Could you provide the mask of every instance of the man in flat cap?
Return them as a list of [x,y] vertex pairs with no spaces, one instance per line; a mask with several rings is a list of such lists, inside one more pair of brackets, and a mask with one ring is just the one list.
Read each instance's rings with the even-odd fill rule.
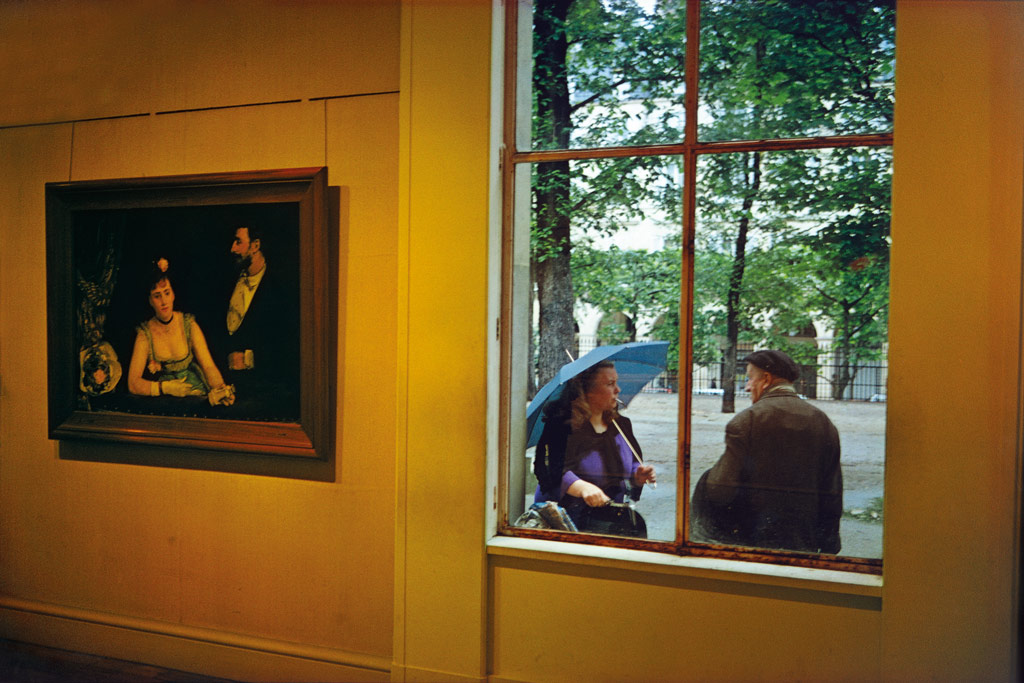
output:
[[842,511],[842,483],[839,433],[826,414],[797,395],[793,383],[799,376],[799,368],[787,354],[774,350],[757,351],[746,357],[747,389],[754,404],[734,417],[725,427],[726,450],[716,464],[702,475],[693,494],[691,509],[691,538],[696,541],[765,548],[836,554],[840,549],[839,522]]

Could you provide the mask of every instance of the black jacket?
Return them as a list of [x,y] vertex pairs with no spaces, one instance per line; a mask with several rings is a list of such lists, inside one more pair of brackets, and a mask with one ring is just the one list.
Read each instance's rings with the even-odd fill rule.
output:
[[[534,473],[538,480],[542,494],[549,500],[557,500],[560,492],[562,477],[565,471],[566,445],[572,430],[565,417],[558,415],[545,415],[542,419],[545,424],[536,447],[534,458]],[[642,458],[642,450],[633,432],[630,419],[620,415],[616,419],[625,436]]]
[[[227,383],[237,385],[237,408],[233,411],[257,418],[297,419],[299,415],[300,351],[299,282],[287,280],[285,272],[275,268],[274,263],[268,262],[267,270],[240,325],[234,334],[228,334],[225,317],[236,279],[224,283],[224,293],[216,302],[218,313],[211,317],[216,322],[207,336],[211,352]],[[229,353],[251,350],[254,363],[251,369],[234,371],[228,368],[227,361]]]

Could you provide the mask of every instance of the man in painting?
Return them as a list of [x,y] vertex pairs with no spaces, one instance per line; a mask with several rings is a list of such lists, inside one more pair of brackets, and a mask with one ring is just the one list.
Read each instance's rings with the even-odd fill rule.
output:
[[266,251],[266,236],[256,225],[249,223],[234,230],[230,251],[237,267],[230,283],[230,291],[224,322],[219,325],[218,356],[225,364],[225,380],[236,385],[239,411],[256,418],[294,422],[298,418],[299,372],[299,326],[297,282],[290,286],[281,280],[283,274],[275,272]]
[[793,383],[799,376],[799,368],[787,354],[774,350],[756,351],[745,358],[748,380],[746,386],[754,403],[727,423],[725,435],[726,447],[718,462],[701,476],[692,498],[691,529],[693,540],[744,546],[836,554],[841,548],[839,529],[843,494],[838,431],[826,414],[796,394]]

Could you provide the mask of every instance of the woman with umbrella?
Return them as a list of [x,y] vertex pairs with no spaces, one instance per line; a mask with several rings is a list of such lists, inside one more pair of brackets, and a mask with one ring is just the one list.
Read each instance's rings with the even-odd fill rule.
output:
[[618,414],[619,394],[618,375],[613,362],[605,360],[595,364],[569,380],[558,399],[545,406],[544,415],[545,426],[537,445],[537,456],[550,465],[557,463],[560,454],[564,454],[560,480],[556,480],[557,467],[551,477],[540,479],[540,496],[547,500],[559,500],[580,531],[593,530],[593,511],[614,502],[622,504],[627,496],[637,501],[644,484],[656,482],[654,467],[642,463],[640,447],[633,434],[630,420]]

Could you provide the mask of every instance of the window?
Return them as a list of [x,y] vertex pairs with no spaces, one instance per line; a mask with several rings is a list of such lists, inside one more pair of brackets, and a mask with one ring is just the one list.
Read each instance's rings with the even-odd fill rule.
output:
[[[504,215],[502,362],[503,534],[879,573],[881,565],[895,9],[885,0],[523,0],[507,3],[503,179]],[[613,352],[624,420],[597,419],[589,429],[585,415],[566,428],[568,405],[543,417],[545,392],[597,356]],[[639,537],[597,521],[587,494],[620,518],[639,511],[647,529]],[[785,352],[794,365],[760,367],[765,349]],[[658,354],[653,370],[628,357],[633,352]],[[538,488],[535,463],[546,463],[551,485]],[[565,517],[590,525],[585,532],[563,531]],[[644,482],[640,462],[655,469],[656,487]],[[551,421],[563,424],[562,435],[539,436]],[[798,431],[783,433],[791,412],[800,413]],[[590,373],[614,385],[611,368]],[[826,525],[838,523],[838,550]],[[839,468],[834,465],[834,434],[838,430]]]

